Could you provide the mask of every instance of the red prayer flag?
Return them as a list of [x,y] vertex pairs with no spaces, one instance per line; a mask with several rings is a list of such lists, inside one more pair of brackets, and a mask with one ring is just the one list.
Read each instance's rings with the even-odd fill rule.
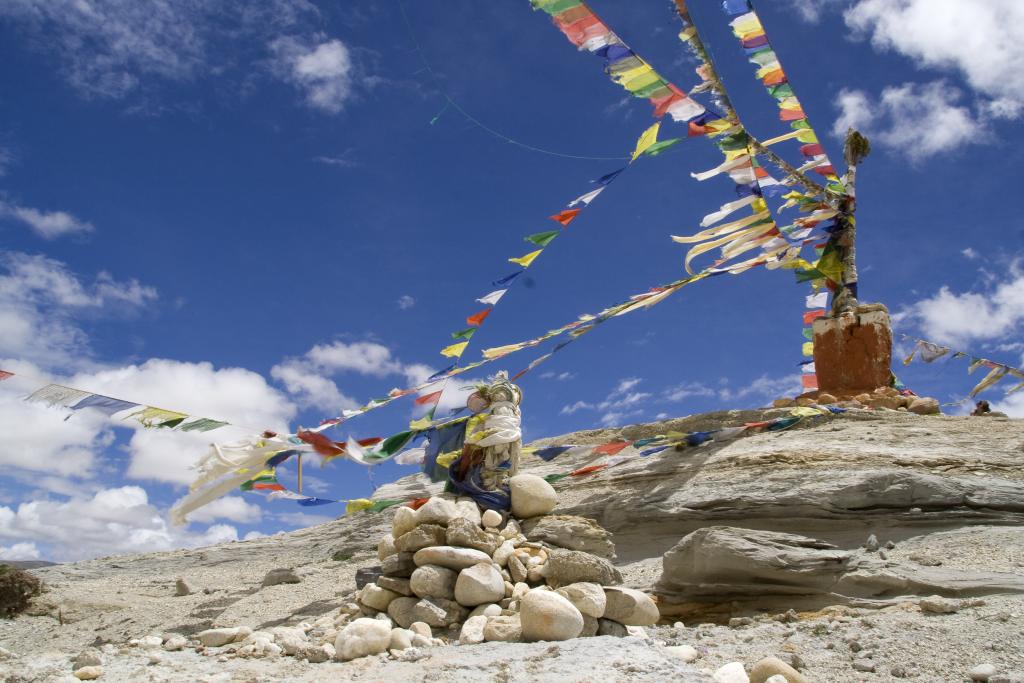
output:
[[819,166],[812,169],[812,170],[820,175],[825,176],[835,175],[835,168],[831,165],[825,165],[823,166]]
[[594,16],[593,12],[585,4],[581,4],[564,11],[552,17],[553,20],[559,27],[568,26],[575,22],[587,17]]
[[780,85],[787,82],[786,74],[780,69],[777,69],[770,72],[762,78],[762,83],[766,86],[771,86]]
[[570,476],[579,476],[596,472],[606,468],[608,466],[605,464],[601,464],[599,465],[594,465],[581,468],[574,471],[570,473]]
[[785,121],[805,120],[807,117],[802,109],[790,110],[792,109],[780,109],[780,120]]
[[818,390],[818,382],[817,378],[815,374],[802,374],[801,377],[802,388],[809,390]]
[[574,209],[567,209],[562,211],[557,214],[550,216],[551,219],[562,224],[565,228],[574,219],[581,210],[582,209],[576,208]]
[[691,121],[688,124],[688,137],[695,137],[702,136],[706,134],[706,127]]
[[800,152],[807,157],[812,157],[824,154],[823,146],[819,143],[815,143],[813,144],[807,144],[800,147]]
[[817,319],[825,316],[825,309],[818,309],[816,310],[808,311],[803,314],[803,323],[806,325],[811,325],[813,321]]
[[282,491],[286,489],[279,483],[254,483],[252,487],[253,490]]
[[480,326],[490,313],[493,307],[489,307],[471,316],[467,317],[466,323],[471,326],[476,327]]
[[300,440],[311,445],[315,452],[325,457],[332,457],[340,455],[344,453],[344,448],[334,442],[327,437],[320,433],[307,430],[299,430],[296,435]]
[[619,442],[615,442],[604,444],[593,449],[592,453],[594,454],[615,455],[631,444],[633,442],[627,441],[623,441]]
[[407,503],[405,506],[410,508],[414,510],[418,510],[422,506],[429,501],[429,498],[417,498]]
[[436,403],[440,400],[443,390],[440,390],[423,396],[418,397],[414,402],[417,405],[424,405],[430,403]]
[[14,375],[14,373],[6,371],[0,370],[0,381],[2,381]]

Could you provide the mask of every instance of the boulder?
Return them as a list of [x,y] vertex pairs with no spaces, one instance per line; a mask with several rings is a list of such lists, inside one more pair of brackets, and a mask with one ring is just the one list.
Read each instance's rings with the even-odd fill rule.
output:
[[419,601],[419,598],[413,597],[400,597],[395,599],[388,605],[387,614],[396,624],[403,628],[411,628],[414,623],[418,620],[414,612],[415,607]]
[[940,414],[940,405],[937,399],[925,397],[917,397],[912,400],[908,406],[908,410],[913,413],[920,415],[929,415]]
[[496,533],[484,531],[478,524],[461,517],[451,520],[448,526],[446,536],[443,536],[441,542],[430,545],[444,545],[447,541],[447,545],[451,546],[475,549],[485,553],[490,557],[497,549],[501,542],[500,538]]
[[582,613],[566,598],[554,592],[546,590],[532,590],[524,596],[520,602],[520,615],[523,639],[527,641],[555,641],[568,640],[579,636],[584,627]]
[[566,549],[582,551],[611,560],[615,560],[615,547],[611,540],[612,535],[593,520],[573,515],[548,515],[538,518],[525,520],[521,526],[529,541],[543,542]]
[[458,571],[472,566],[481,562],[490,562],[490,555],[478,550],[469,548],[458,548],[450,546],[437,546],[418,550],[412,558],[416,566],[433,565],[444,567]]
[[386,558],[398,552],[395,546],[395,541],[394,536],[384,535],[378,543],[378,558],[381,562]]
[[545,480],[537,475],[527,474],[520,474],[512,477],[508,480],[510,491],[512,514],[521,519],[533,517],[551,512],[557,504],[557,494],[552,486]]
[[444,498],[436,497],[432,497],[417,510],[417,524],[433,524],[443,526],[447,526],[451,520],[459,517],[459,512],[455,503]]
[[394,546],[398,552],[414,553],[423,548],[434,546],[445,545],[446,532],[444,527],[434,524],[421,524],[395,539]]
[[[548,559],[541,570],[542,575],[550,586],[556,588],[570,584],[582,582],[597,583],[605,586],[622,584],[622,577],[619,571],[607,560],[579,551],[550,548],[548,552]],[[510,558],[509,564],[513,563]]]
[[455,586],[459,575],[456,571],[436,565],[423,565],[414,571],[410,580],[410,588],[414,594],[421,598],[428,597],[435,597],[447,599],[453,599],[455,595]]
[[411,611],[415,621],[421,621],[433,627],[446,628],[455,623],[464,621],[469,611],[456,602],[441,598],[432,597],[419,600]]
[[296,574],[292,568],[277,568],[269,571],[265,576],[260,586],[265,587],[281,584],[295,584],[301,581],[300,577]]
[[635,589],[620,587],[606,587],[604,591],[606,599],[606,604],[603,616],[628,626],[648,626],[656,624],[661,617],[657,605],[647,594]]
[[476,502],[469,498],[461,498],[455,501],[456,508],[459,518],[464,519],[479,527],[482,523],[482,517],[480,509]]
[[580,637],[592,637],[598,635],[599,626],[599,622],[597,618],[590,616],[586,614],[582,614],[583,622],[583,628],[579,636]]
[[610,619],[600,618],[598,621],[598,635],[601,636],[626,637],[628,633],[626,626]]
[[381,587],[406,597],[413,595],[410,584],[410,579],[387,576],[382,576],[377,579],[376,584]]
[[554,591],[569,600],[582,614],[596,619],[604,616],[607,602],[606,593],[600,584],[581,582],[570,584]]
[[216,628],[205,630],[197,633],[195,637],[205,647],[220,647],[233,642],[239,634],[239,628]]
[[392,521],[392,536],[396,539],[414,528],[418,523],[417,511],[407,506],[401,506],[397,508]]
[[489,528],[495,528],[499,527],[502,521],[502,515],[498,512],[494,510],[487,510],[482,513],[481,520],[483,526]]
[[790,665],[775,657],[768,657],[757,662],[753,667],[749,673],[750,683],[767,683],[772,676],[781,676],[788,683],[808,683],[808,679]]
[[481,615],[482,616],[470,616],[464,623],[460,632],[459,639],[460,644],[478,644],[484,642],[484,630],[489,617]]
[[414,555],[411,553],[398,552],[387,557],[382,562],[381,567],[382,575],[403,578],[407,578],[411,576],[416,567],[414,560]]
[[361,589],[358,600],[363,605],[382,612],[386,611],[390,603],[395,599],[401,596],[397,593],[381,587],[375,584],[367,584]]
[[344,661],[387,651],[391,638],[391,627],[383,621],[375,619],[360,618],[347,625],[338,635],[335,642],[335,648],[340,658]]
[[484,640],[488,642],[521,642],[523,638],[520,614],[506,616],[488,617],[487,622],[484,628]]
[[454,594],[455,600],[460,604],[467,607],[473,607],[483,604],[493,603],[505,598],[505,583],[499,571],[490,561],[474,565],[461,571],[455,583]]

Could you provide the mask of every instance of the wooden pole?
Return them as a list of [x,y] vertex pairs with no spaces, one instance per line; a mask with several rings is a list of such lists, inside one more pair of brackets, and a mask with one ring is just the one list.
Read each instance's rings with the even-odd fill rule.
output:
[[836,237],[836,243],[841,250],[842,272],[842,289],[837,294],[833,308],[833,316],[855,311],[859,304],[856,294],[858,278],[856,263],[856,224],[855,220],[856,200],[856,180],[857,166],[870,154],[870,141],[856,130],[849,128],[844,146],[844,157],[847,167],[843,181],[845,192],[839,207],[840,213],[838,220],[841,227]]

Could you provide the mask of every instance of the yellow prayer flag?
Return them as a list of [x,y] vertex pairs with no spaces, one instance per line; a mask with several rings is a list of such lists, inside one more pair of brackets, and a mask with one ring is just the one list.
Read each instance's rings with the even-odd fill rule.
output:
[[373,507],[374,503],[368,499],[363,498],[359,499],[354,499],[347,501],[345,509],[345,514],[348,515],[364,511]]
[[812,357],[814,353],[814,346],[813,342],[808,341],[803,343],[802,348],[802,355],[806,357]]
[[807,144],[815,144],[819,142],[819,140],[813,130],[809,129],[803,129],[798,131],[797,138],[800,142]]
[[821,408],[805,407],[798,407],[790,410],[790,415],[797,417],[815,417],[821,415],[829,414],[829,410]]
[[634,161],[648,149],[657,142],[657,138],[660,126],[660,121],[654,124],[646,130],[644,132],[637,141],[636,147],[631,158],[631,162]]
[[511,353],[525,347],[525,345],[520,343],[509,345],[489,348],[482,351],[482,353],[485,359],[491,360]]
[[512,258],[508,259],[508,261],[522,266],[525,268],[529,267],[532,263],[543,250],[543,248],[520,257]]
[[441,355],[448,357],[460,357],[468,344],[468,341],[450,345],[441,350]]
[[428,429],[432,426],[432,419],[429,417],[425,417],[415,420],[411,421],[409,424],[410,430],[415,431],[422,431]]
[[461,451],[453,451],[444,453],[437,456],[435,461],[438,466],[448,468],[451,464],[456,459],[461,455]]
[[640,65],[611,75],[613,81],[620,84],[652,72],[654,70],[647,64],[645,63]]

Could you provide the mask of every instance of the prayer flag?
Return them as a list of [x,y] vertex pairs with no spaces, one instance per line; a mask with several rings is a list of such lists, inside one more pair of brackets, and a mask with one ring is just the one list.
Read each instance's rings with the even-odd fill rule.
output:
[[620,442],[614,442],[598,446],[593,449],[593,454],[614,455],[631,445],[632,442],[628,441],[622,441]]
[[[564,226],[567,226],[577,216],[581,209],[577,208],[572,209],[566,209],[556,214],[549,217]],[[496,282],[495,285],[506,284],[501,282]]]
[[673,138],[668,140],[658,141],[645,150],[644,155],[647,156],[656,156],[682,141],[682,138]]
[[817,319],[825,316],[825,311],[821,309],[806,312],[803,316],[803,321],[805,325],[811,325],[813,321]]
[[802,348],[802,355],[806,357],[812,357],[814,354],[814,346],[813,342],[808,341],[803,343]]
[[428,377],[427,381],[431,381],[437,379],[443,378],[450,372],[456,368],[455,364],[452,364]]
[[508,261],[522,266],[525,268],[529,267],[532,263],[543,250],[538,250],[522,256],[508,259]]
[[179,426],[178,430],[188,432],[192,431],[205,432],[213,430],[229,424],[228,422],[220,421],[208,418],[200,418],[191,422]]
[[571,208],[581,204],[585,206],[589,205],[604,189],[603,186],[582,195],[571,201],[567,206]]
[[500,289],[492,292],[476,300],[478,302],[490,305],[495,305],[503,296],[507,291],[507,289]]
[[70,407],[73,410],[79,410],[87,408],[92,408],[111,416],[118,412],[139,406],[140,404],[100,395],[94,394],[83,399]]
[[457,358],[461,356],[469,342],[465,341],[448,346],[441,350],[441,355],[448,357],[453,357]]
[[494,308],[487,308],[471,316],[467,317],[466,322],[468,325],[476,327],[480,326]]
[[471,327],[452,333],[451,335],[453,339],[458,339],[469,340],[473,335],[476,331],[476,327]]
[[805,300],[807,308],[823,308],[827,306],[828,294],[827,290],[819,293],[807,296]]
[[2,370],[0,370],[0,381],[1,381],[5,380],[14,375],[14,373]]
[[631,162],[634,161],[649,148],[657,142],[657,137],[660,126],[660,121],[658,121],[642,133],[637,141],[636,146],[631,158]]
[[508,285],[523,273],[525,271],[520,270],[493,282],[492,283],[493,286],[499,286]]
[[558,236],[559,231],[555,230],[556,231],[550,231],[533,234],[526,237],[524,240],[545,248],[554,238]]

